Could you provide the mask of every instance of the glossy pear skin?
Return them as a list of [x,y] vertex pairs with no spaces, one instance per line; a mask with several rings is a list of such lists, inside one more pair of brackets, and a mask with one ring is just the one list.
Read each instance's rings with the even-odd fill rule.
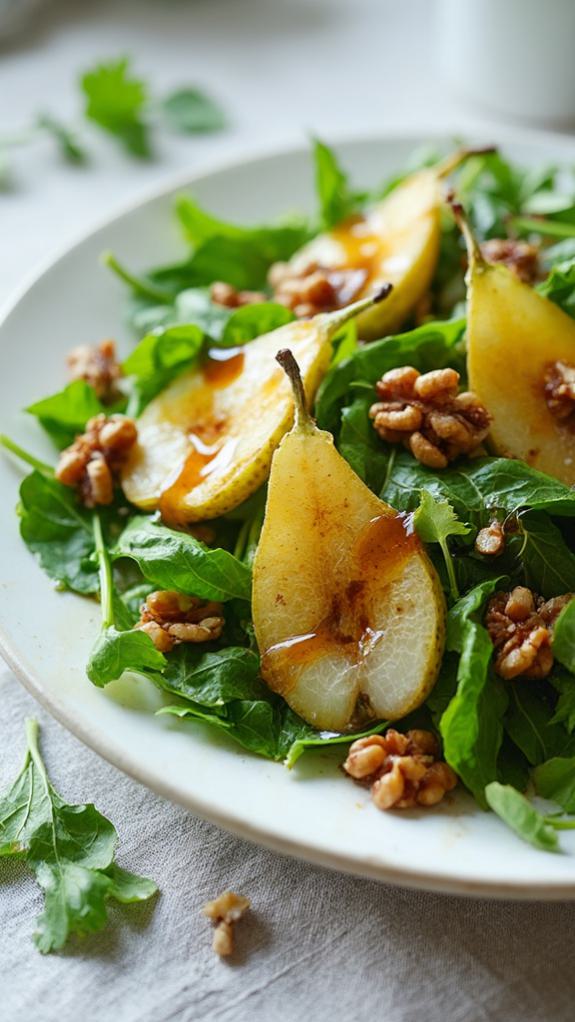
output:
[[314,428],[303,431],[296,426],[283,440],[273,459],[264,524],[254,564],[253,618],[265,682],[314,727],[342,731],[357,722],[358,702],[362,704],[363,717],[398,719],[423,702],[436,681],[444,643],[444,600],[435,571],[404,519],[373,495],[338,453],[330,434]]
[[[267,479],[273,451],[293,421],[293,402],[289,383],[275,360],[277,350],[286,344],[292,348],[301,365],[307,391],[311,401],[328,366],[331,355],[330,332],[322,316],[314,320],[295,322],[256,339],[240,350],[230,353],[222,350],[202,368],[194,368],[180,376],[149,404],[138,421],[138,441],[122,473],[122,485],[127,499],[145,510],[161,508],[164,519],[172,524],[183,525],[216,517],[228,512],[248,498]],[[237,362],[226,367],[225,356]],[[196,457],[196,448],[205,453]]]
[[500,455],[522,459],[533,467],[559,479],[568,485],[575,485],[575,435],[567,424],[559,422],[549,411],[545,400],[543,381],[546,368],[550,363],[561,360],[575,364],[575,322],[557,306],[520,281],[506,267],[486,264],[473,259],[469,287],[468,333],[467,337],[469,383],[493,417],[490,439],[493,449]]
[[369,294],[382,282],[390,282],[394,289],[388,300],[365,311],[357,318],[358,336],[369,341],[395,332],[429,288],[439,256],[441,199],[440,179],[436,170],[431,168],[416,172],[395,188],[389,196],[366,212],[365,217],[351,218],[331,231],[318,236],[292,257],[291,264],[297,273],[314,263],[333,269],[365,268],[369,273],[357,298]]

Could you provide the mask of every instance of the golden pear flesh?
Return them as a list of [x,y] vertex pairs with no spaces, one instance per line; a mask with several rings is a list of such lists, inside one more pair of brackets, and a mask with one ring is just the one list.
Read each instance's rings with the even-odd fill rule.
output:
[[301,387],[296,425],[282,441],[273,458],[264,523],[254,565],[253,592],[253,620],[262,662],[262,678],[302,717],[317,728],[344,731],[370,719],[398,719],[422,703],[435,683],[443,651],[445,606],[437,575],[411,526],[409,517],[398,514],[370,491],[336,450],[331,434],[319,430],[305,413]]

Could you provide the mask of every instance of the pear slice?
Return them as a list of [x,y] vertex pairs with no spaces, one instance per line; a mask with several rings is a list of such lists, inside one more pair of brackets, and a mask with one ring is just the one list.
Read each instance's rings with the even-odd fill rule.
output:
[[289,264],[295,275],[304,275],[315,267],[348,274],[352,297],[358,298],[370,293],[385,280],[393,284],[393,292],[385,306],[368,309],[359,316],[357,323],[359,336],[366,340],[376,339],[397,330],[411,311],[428,291],[438,260],[441,234],[442,180],[469,156],[492,151],[490,147],[471,150],[461,149],[434,166],[414,172],[392,191],[390,195],[359,216],[353,216],[328,232],[318,235],[292,257]]
[[296,400],[296,422],[273,456],[263,528],[254,563],[253,590],[253,622],[262,660],[262,678],[304,719],[318,728],[342,731],[368,718],[397,720],[422,703],[435,683],[443,651],[445,606],[437,575],[411,526],[411,519],[394,511],[370,491],[336,450],[331,434],[317,428],[307,412],[303,385],[293,353],[282,351],[276,356],[291,378]]
[[391,293],[387,285],[374,296],[340,310],[305,321],[295,321],[258,338],[241,349],[212,349],[200,368],[194,368],[181,375],[149,404],[138,420],[138,440],[124,466],[121,481],[127,499],[146,510],[159,508],[166,523],[179,526],[220,516],[244,502],[267,478],[274,449],[292,424],[293,406],[289,384],[274,358],[280,347],[290,345],[299,360],[311,401],[328,366],[332,351],[331,342],[344,323]]
[[545,393],[545,376],[550,367],[557,361],[575,366],[575,322],[555,304],[518,279],[514,273],[502,264],[490,264],[483,258],[461,206],[453,202],[452,207],[465,239],[469,257],[467,348],[469,384],[493,417],[489,444],[499,455],[517,458],[569,485],[575,485],[575,432],[571,424],[557,419],[547,405]]

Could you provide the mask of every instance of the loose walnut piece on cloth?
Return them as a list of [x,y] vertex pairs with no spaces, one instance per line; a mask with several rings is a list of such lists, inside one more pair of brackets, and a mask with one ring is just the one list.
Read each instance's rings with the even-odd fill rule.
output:
[[141,619],[135,627],[146,632],[160,652],[169,652],[176,644],[184,642],[200,643],[220,638],[224,623],[221,603],[206,602],[194,596],[188,596],[172,591],[156,591],[149,594],[141,609]]
[[380,401],[372,405],[369,413],[378,434],[389,443],[402,443],[423,465],[441,470],[459,455],[472,453],[488,435],[491,417],[473,392],[458,393],[460,375],[454,369],[446,368],[421,374],[414,367],[405,366],[388,371],[375,386]]
[[70,378],[74,380],[83,379],[93,387],[98,398],[105,404],[111,403],[119,397],[118,382],[122,375],[122,369],[116,357],[116,349],[114,340],[107,339],[94,346],[83,345],[73,348],[67,356],[67,362]]
[[241,307],[245,305],[260,303],[268,301],[268,297],[262,292],[243,290],[239,290],[227,283],[219,281],[211,284],[210,296],[211,300],[216,304],[233,309]]
[[539,279],[540,275],[538,256],[538,247],[523,240],[512,239],[508,238],[502,239],[497,238],[487,240],[480,245],[481,252],[486,261],[490,263],[501,263],[513,271],[520,280],[528,284],[533,284]]
[[351,778],[371,788],[371,796],[376,806],[382,810],[410,808],[436,805],[457,783],[457,775],[444,761],[439,760],[439,744],[433,733],[422,730],[411,730],[402,734],[391,728],[384,735],[373,735],[355,741],[350,747],[343,769]]
[[232,954],[234,946],[234,925],[250,907],[250,899],[230,891],[226,891],[215,899],[206,903],[202,910],[202,914],[216,923],[212,945],[213,950],[220,956],[228,956]]
[[517,677],[540,679],[546,677],[551,671],[554,660],[551,645],[553,626],[560,612],[571,600],[575,594],[570,593],[547,600],[523,586],[517,586],[510,592],[498,592],[489,600],[485,620],[485,624],[495,648],[495,670],[503,678],[507,680]]
[[560,422],[565,424],[570,420],[575,422],[575,365],[559,360],[546,366],[543,381],[545,399],[551,414]]
[[114,477],[137,438],[137,430],[134,421],[123,415],[106,416],[101,414],[88,421],[85,432],[78,435],[72,444],[61,452],[55,474],[57,479],[64,485],[76,488],[81,502],[87,507],[112,504],[113,497]]

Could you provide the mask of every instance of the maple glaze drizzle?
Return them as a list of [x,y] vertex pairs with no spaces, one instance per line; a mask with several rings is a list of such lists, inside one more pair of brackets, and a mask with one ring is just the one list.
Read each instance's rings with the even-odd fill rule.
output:
[[213,388],[222,389],[230,385],[241,373],[244,367],[245,353],[242,348],[224,349],[214,349],[209,350],[207,358],[202,370],[206,383]]
[[288,638],[266,650],[262,659],[262,676],[288,673],[297,665],[308,665],[326,655],[335,654],[343,655],[351,665],[358,664],[376,645],[384,632],[372,630],[369,623],[370,611],[368,600],[376,582],[379,591],[396,579],[406,561],[420,546],[413,528],[411,515],[391,513],[381,515],[371,520],[358,536],[351,553],[352,574],[344,592],[333,597],[329,612],[312,632]]
[[345,253],[343,268],[348,269],[364,269],[370,277],[375,268],[374,264],[381,254],[382,239],[374,233],[368,221],[363,216],[355,216],[349,218],[331,230],[332,236]]

